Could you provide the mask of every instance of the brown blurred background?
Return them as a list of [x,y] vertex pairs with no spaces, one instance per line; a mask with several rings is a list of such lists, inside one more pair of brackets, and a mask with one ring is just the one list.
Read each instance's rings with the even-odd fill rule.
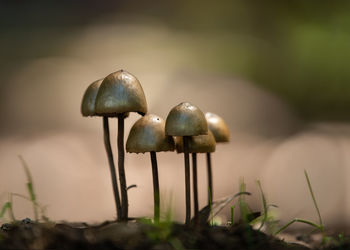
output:
[[[349,3],[342,1],[294,1],[289,3],[278,1],[222,1],[218,2],[193,0],[143,2],[139,1],[0,1],[0,113],[0,202],[6,202],[8,192],[25,193],[25,176],[17,156],[22,155],[31,168],[39,201],[48,206],[48,216],[53,220],[100,221],[113,218],[115,214],[109,172],[102,140],[102,120],[97,118],[83,118],[80,113],[80,102],[86,87],[93,81],[122,68],[136,75],[144,88],[150,111],[165,118],[172,107],[183,101],[189,101],[204,110],[217,113],[226,120],[231,130],[231,143],[217,146],[217,151],[213,157],[215,194],[218,198],[237,192],[239,177],[243,176],[253,196],[248,199],[253,209],[260,209],[261,203],[254,180],[260,179],[270,202],[278,205],[282,222],[297,216],[313,220],[317,219],[303,174],[304,169],[308,170],[326,226],[347,226],[350,221],[348,210],[347,187],[350,146],[349,112],[350,108],[350,74],[348,68],[350,61],[350,27]],[[127,155],[126,166],[128,184],[137,184],[138,188],[129,190],[131,216],[152,215],[152,188],[149,155]],[[182,220],[184,212],[183,156],[172,153],[160,153],[159,157],[162,197],[166,207],[172,205],[177,219]],[[14,206],[17,217],[32,216],[31,205],[17,198]],[[201,191],[205,189],[206,181],[204,155],[199,158]],[[127,131],[138,118],[138,114],[132,114],[126,122]],[[200,194],[201,204],[205,204],[206,196],[204,191]],[[111,134],[115,138],[115,123]],[[225,211],[221,217],[229,216]]]

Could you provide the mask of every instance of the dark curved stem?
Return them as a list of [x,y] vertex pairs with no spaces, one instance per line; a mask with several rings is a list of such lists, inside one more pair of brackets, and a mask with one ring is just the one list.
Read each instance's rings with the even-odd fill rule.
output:
[[190,185],[190,168],[188,144],[188,137],[186,136],[183,137],[184,152],[185,170],[185,179],[186,205],[186,218],[185,223],[188,224],[190,223],[191,215],[191,204]]
[[117,212],[117,219],[120,220],[121,218],[121,205],[118,187],[116,172],[114,162],[112,150],[110,140],[108,117],[104,116],[103,119],[104,139],[105,148],[107,153],[108,160],[111,174],[113,190]]
[[125,157],[124,146],[124,118],[125,118],[124,114],[119,114],[118,117],[118,133],[117,137],[118,155],[118,166],[120,185],[121,190],[122,206],[122,215],[121,220],[123,221],[127,221],[128,219],[128,199],[127,188],[125,172],[124,161]]
[[197,168],[197,155],[196,153],[192,153],[192,160],[193,184],[193,188],[194,210],[194,214],[195,218],[198,218],[199,211],[198,196],[198,185]]
[[154,198],[154,222],[157,223],[159,222],[160,214],[160,198],[159,185],[158,168],[157,163],[156,152],[152,151],[153,152],[150,152],[151,157],[152,169],[153,180]]
[[213,187],[212,174],[211,157],[211,153],[207,152],[209,153],[206,153],[207,159],[207,164],[208,180],[208,206],[213,200]]

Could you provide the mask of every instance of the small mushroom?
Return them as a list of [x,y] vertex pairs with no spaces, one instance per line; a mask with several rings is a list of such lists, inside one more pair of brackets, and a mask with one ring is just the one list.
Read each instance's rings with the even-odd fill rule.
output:
[[[207,153],[215,152],[216,144],[215,139],[213,135],[210,131],[208,131],[208,135],[202,135],[189,137],[188,146],[189,153],[192,153],[193,185],[194,204],[195,218],[199,219],[199,213],[198,194],[198,190],[197,167],[197,153]],[[178,153],[182,153],[183,151],[183,141],[182,137],[176,137],[176,149]]]
[[[225,142],[229,142],[230,136],[229,130],[228,127],[224,121],[221,117],[213,113],[207,112],[205,115],[208,125],[209,129],[213,134],[216,142],[219,143]],[[211,153],[209,152],[205,155],[207,155],[207,161],[208,183],[208,204],[213,201],[213,189],[212,174]]]
[[144,116],[147,112],[147,105],[144,93],[140,83],[136,77],[124,70],[120,70],[108,75],[101,83],[96,99],[95,108],[97,115],[108,117],[118,117],[118,134],[117,138],[118,156],[118,167],[121,191],[122,205],[122,214],[121,218],[124,222],[128,220],[128,203],[127,186],[125,174],[124,160],[125,156],[124,147],[124,120],[126,117],[128,112],[136,112]]
[[183,138],[184,155],[185,171],[185,178],[186,200],[186,224],[190,223],[191,215],[191,208],[190,185],[190,178],[189,155],[188,142],[191,136],[203,135],[208,133],[208,126],[204,115],[200,109],[193,105],[187,102],[183,102],[171,109],[168,115],[166,120],[165,131],[167,135],[176,136],[182,136]]
[[130,153],[143,153],[150,152],[151,161],[152,165],[153,185],[154,193],[154,220],[157,224],[159,222],[160,212],[160,198],[159,185],[158,170],[157,163],[156,152],[167,151],[174,151],[175,146],[173,137],[165,135],[165,121],[160,117],[152,114],[148,114],[138,120],[132,127],[127,140],[126,147],[126,151]]
[[[109,125],[108,121],[108,117],[103,117],[104,141],[105,147],[107,154],[111,175],[114,195],[116,205],[117,213],[117,218],[120,219],[121,217],[121,205],[115,168],[112,150],[110,142]],[[81,107],[81,112],[84,117],[91,116],[96,116],[95,107],[95,102],[97,94],[103,79],[101,79],[96,81],[89,85],[84,94]]]
[[[215,152],[216,146],[216,142],[213,133],[210,131],[208,131],[208,134],[204,135],[193,136],[189,137],[188,142],[188,152],[191,153],[200,153]],[[183,153],[184,151],[183,138],[178,136],[177,135],[175,139],[176,145],[176,149],[177,153]]]

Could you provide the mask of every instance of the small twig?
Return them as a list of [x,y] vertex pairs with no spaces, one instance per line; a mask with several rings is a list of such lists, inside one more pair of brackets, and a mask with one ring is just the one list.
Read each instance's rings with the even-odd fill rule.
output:
[[133,185],[129,185],[127,188],[127,190],[134,188],[137,188],[137,185],[135,184],[131,184]]

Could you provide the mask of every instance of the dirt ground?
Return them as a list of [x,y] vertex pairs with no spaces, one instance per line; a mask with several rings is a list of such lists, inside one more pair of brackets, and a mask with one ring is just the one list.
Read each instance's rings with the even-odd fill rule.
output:
[[0,235],[0,249],[283,249],[310,249],[305,246],[295,243],[288,243],[253,229],[250,226],[243,224],[232,226],[187,226],[180,224],[164,222],[156,225],[146,221],[132,221],[127,223],[115,222],[105,222],[99,225],[88,225],[84,223],[36,223],[28,219],[15,223],[2,225]]

